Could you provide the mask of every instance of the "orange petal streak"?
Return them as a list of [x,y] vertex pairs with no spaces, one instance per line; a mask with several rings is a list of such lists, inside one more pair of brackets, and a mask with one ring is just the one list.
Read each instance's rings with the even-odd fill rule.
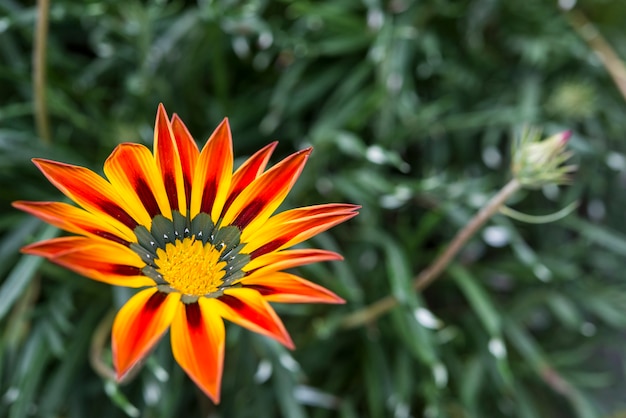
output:
[[230,187],[233,167],[233,158],[232,139],[228,120],[224,119],[208,140],[200,154],[194,175],[190,209],[191,219],[201,212],[211,214],[212,221],[217,222],[222,210]]
[[170,325],[174,317],[181,295],[177,293],[163,293],[154,288],[142,290],[131,298],[119,311],[114,322],[112,332],[112,341],[113,361],[118,380],[122,379],[131,369],[135,365],[147,355]]
[[241,237],[242,241],[247,243],[245,250],[254,258],[266,253],[295,245],[357,215],[356,210],[361,207],[353,205],[329,204],[295,209],[280,213],[272,217],[250,236],[244,232]]
[[282,202],[300,174],[312,149],[308,148],[293,154],[274,166],[248,185],[234,201],[224,216],[223,225],[236,225],[242,230],[248,228],[253,231],[263,224]]
[[117,146],[104,165],[104,172],[123,200],[130,206],[134,208],[136,212],[141,214],[141,224],[150,229],[151,221],[154,216],[161,214],[167,218],[172,219],[169,203],[163,182],[151,152],[144,145],[131,143],[124,143]]
[[199,151],[196,143],[186,127],[178,115],[174,114],[171,121],[171,127],[176,143],[180,159],[183,174],[185,195],[188,208],[190,204],[192,184],[193,177],[199,154]]
[[154,152],[157,167],[161,174],[169,203],[172,210],[177,210],[185,216],[187,211],[187,203],[185,193],[185,185],[181,163],[181,160],[170,122],[163,105],[159,104],[155,123],[154,138]]
[[264,300],[260,293],[251,289],[238,288],[225,290],[223,295],[217,299],[223,303],[224,310],[222,316],[226,319],[250,330],[275,339],[290,349],[294,348],[293,343],[282,322],[268,302]]
[[154,285],[154,281],[141,273],[141,269],[145,264],[138,255],[127,247],[113,242],[102,240],[97,240],[85,237],[72,236],[52,239],[35,243],[23,248],[24,253],[45,257],[52,262],[92,279],[114,285],[130,287],[138,287]]
[[248,185],[264,171],[271,155],[278,143],[276,142],[272,142],[257,152],[243,163],[236,171],[233,176],[228,198],[224,206],[223,213],[228,209],[234,200],[241,192]]
[[177,312],[171,326],[171,341],[174,358],[196,384],[208,396],[216,403],[219,403],[224,354],[225,332],[223,321],[219,314],[222,304],[214,299],[200,298],[197,303],[183,304],[178,305]]
[[248,277],[255,275],[264,275],[269,272],[283,270],[308,264],[325,261],[337,260],[341,260],[342,256],[334,252],[325,250],[315,249],[295,249],[291,250],[286,250],[265,254],[254,259],[245,266],[244,270],[248,272]]
[[101,217],[74,206],[60,202],[37,202],[17,201],[12,203],[14,207],[29,213],[61,229],[78,234],[96,236],[124,244],[137,241],[137,239],[131,230],[121,224],[122,229],[118,229],[104,222]]
[[258,291],[268,302],[293,303],[330,303],[334,304],[345,303],[345,301],[329,290],[323,287],[294,275],[277,271],[266,276],[250,278],[245,278],[239,282],[246,288],[250,288]]
[[141,220],[141,214],[136,212],[130,207],[121,202],[115,189],[112,185],[100,176],[86,168],[42,159],[32,159],[35,164],[49,180],[53,184],[64,194],[84,208],[93,213],[102,216],[103,220],[120,229],[124,226],[133,230]]

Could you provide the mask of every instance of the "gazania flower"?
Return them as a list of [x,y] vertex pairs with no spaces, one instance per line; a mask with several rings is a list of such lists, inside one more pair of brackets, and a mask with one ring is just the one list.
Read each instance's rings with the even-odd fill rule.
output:
[[112,328],[113,360],[118,379],[122,379],[153,347],[169,328],[174,358],[196,384],[215,402],[219,402],[225,338],[224,319],[274,339],[292,349],[294,344],[269,302],[295,303],[304,302],[343,303],[342,299],[322,287],[283,270],[315,262],[342,259],[337,253],[315,249],[288,249],[293,246],[357,214],[358,205],[330,204],[299,208],[273,214],[284,199],[301,172],[311,149],[299,151],[266,170],[266,165],[277,143],[269,144],[247,160],[233,174],[233,155],[231,134],[227,119],[220,124],[200,152],[184,124],[175,114],[170,121],[162,104],[157,113],[154,136],[154,153],[141,144],[123,143],[115,149],[104,165],[105,179],[86,168],[35,158],[34,163],[55,186],[80,207],[60,202],[14,202],[15,206],[75,235],[35,243],[24,248],[25,253],[42,256],[57,264],[95,280],[114,285],[141,288],[118,312]]

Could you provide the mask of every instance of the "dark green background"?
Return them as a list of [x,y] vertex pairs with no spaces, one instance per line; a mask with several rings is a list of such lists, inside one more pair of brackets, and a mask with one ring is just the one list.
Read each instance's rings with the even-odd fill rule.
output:
[[[33,114],[32,56],[36,7],[35,3],[0,0],[0,357],[0,417],[113,417],[135,412],[143,417],[473,417],[617,417],[626,415],[625,357],[626,329],[626,216],[626,103],[599,59],[569,23],[555,1],[454,0],[216,1],[180,2],[121,0],[52,0],[47,55],[48,82],[46,87],[52,142],[47,146],[36,133]],[[284,208],[335,201],[363,205],[360,216],[310,241],[309,245],[341,252],[346,261],[307,266],[298,273],[337,292],[348,301],[346,305],[276,306],[298,348],[293,353],[264,338],[229,325],[221,404],[212,407],[173,361],[166,337],[136,380],[119,388],[96,375],[88,361],[93,331],[109,311],[120,306],[132,292],[96,283],[38,259],[19,255],[20,246],[56,232],[10,206],[12,200],[61,200],[61,196],[31,164],[30,157],[43,157],[87,166],[98,171],[115,145],[126,140],[150,144],[157,103],[180,115],[201,145],[225,115],[230,118],[238,163],[271,140],[281,140],[273,161],[311,144],[315,150]],[[530,225],[499,215],[463,249],[455,265],[421,295],[410,291],[412,277],[429,264],[473,214],[509,179],[510,139],[527,123],[550,133],[572,129],[571,149],[579,169],[570,186],[522,192],[508,203],[517,210],[538,216],[555,212],[574,201],[581,202],[574,214],[552,224]],[[626,1],[583,0],[575,6],[590,18],[620,56],[626,57]],[[402,305],[370,325],[346,331],[337,326],[345,316],[391,293],[402,297]],[[429,309],[440,321],[439,329],[428,329],[414,314]],[[493,234],[506,237],[502,246],[491,246]],[[506,355],[494,356],[504,344]]]

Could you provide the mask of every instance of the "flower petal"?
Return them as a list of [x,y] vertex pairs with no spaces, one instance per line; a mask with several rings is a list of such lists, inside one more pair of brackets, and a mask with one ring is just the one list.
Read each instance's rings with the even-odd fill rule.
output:
[[239,282],[246,288],[250,288],[258,291],[268,302],[293,303],[331,303],[336,304],[345,303],[344,300],[329,290],[323,287],[294,275],[282,272],[275,272],[265,276],[245,278]]
[[137,241],[136,237],[130,229],[122,224],[117,225],[122,229],[118,229],[111,225],[107,224],[103,218],[87,211],[69,204],[60,202],[39,202],[17,201],[12,203],[14,207],[29,213],[61,229],[78,234],[96,236],[124,244]]
[[282,202],[300,174],[312,149],[308,148],[293,154],[274,166],[250,183],[240,194],[225,213],[223,221],[223,225],[237,225],[242,231],[248,227],[251,231],[255,230],[264,223]]
[[282,322],[268,302],[256,290],[241,288],[234,288],[232,289],[224,290],[224,294],[217,299],[223,303],[224,310],[222,316],[226,319],[250,330],[275,339],[290,349],[294,348],[293,343]]
[[172,131],[177,147],[180,159],[183,174],[185,195],[188,209],[191,201],[192,182],[199,154],[199,151],[196,143],[186,127],[178,115],[174,114],[172,117],[171,124]]
[[225,338],[225,331],[223,321],[219,314],[222,304],[215,299],[200,298],[197,303],[179,304],[176,315],[171,326],[171,341],[174,358],[183,369],[202,391],[215,403],[219,403],[224,354]]
[[246,234],[247,230],[242,233],[241,240],[246,243],[245,251],[251,254],[252,259],[266,253],[295,245],[357,215],[356,211],[360,206],[344,204],[327,204],[294,209],[283,212],[271,217],[257,230],[250,234]]
[[190,209],[191,219],[201,212],[210,213],[213,221],[217,222],[220,215],[230,187],[233,167],[233,155],[231,131],[227,119],[224,119],[208,140],[200,154],[194,175]]
[[35,164],[49,180],[53,184],[63,193],[88,211],[103,217],[110,224],[122,230],[123,226],[133,230],[141,219],[140,213],[134,213],[133,208],[120,201],[114,187],[99,175],[86,168],[57,162],[43,159],[32,159]]
[[84,237],[72,236],[52,239],[35,243],[22,248],[23,253],[45,257],[52,262],[89,278],[114,285],[129,287],[140,287],[154,285],[154,281],[141,273],[141,269],[146,265],[139,256],[127,247],[114,242]]
[[169,119],[163,105],[159,104],[155,123],[154,136],[154,153],[156,165],[160,172],[162,177],[169,204],[172,210],[177,210],[185,216],[187,211],[187,202],[185,194],[185,186],[181,161],[178,149]]
[[118,312],[112,328],[112,343],[113,361],[118,380],[122,379],[155,345],[171,323],[173,319],[180,300],[180,293],[163,293],[154,288],[142,290],[132,297]]
[[141,216],[140,223],[150,229],[151,221],[154,216],[161,214],[167,218],[172,220],[172,215],[164,185],[151,152],[144,145],[131,143],[124,143],[117,146],[104,165],[104,171],[110,182],[124,201]]
[[248,185],[264,171],[271,155],[278,143],[276,141],[269,144],[257,152],[243,163],[236,171],[233,176],[228,198],[224,206],[223,213],[228,209],[234,200],[241,192]]
[[251,277],[254,275],[264,275],[269,272],[283,270],[295,267],[318,262],[336,260],[341,260],[342,256],[334,252],[325,250],[315,249],[294,249],[268,253],[251,260],[243,269],[248,273],[246,277]]

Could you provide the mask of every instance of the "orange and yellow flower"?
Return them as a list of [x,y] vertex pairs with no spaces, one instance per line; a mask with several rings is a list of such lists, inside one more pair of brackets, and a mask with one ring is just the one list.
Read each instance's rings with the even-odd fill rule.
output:
[[233,173],[233,153],[231,133],[227,119],[220,124],[200,151],[180,118],[175,114],[170,121],[162,104],[157,113],[154,135],[154,152],[139,144],[123,143],[114,150],[103,166],[106,179],[85,168],[43,159],[33,161],[51,183],[80,207],[60,202],[15,202],[14,206],[75,235],[51,239],[26,246],[23,252],[44,257],[57,264],[95,280],[115,285],[142,289],[121,308],[114,321],[112,332],[113,360],[118,379],[122,379],[154,346],[169,328],[174,358],[196,384],[215,402],[219,402],[225,339],[224,319],[274,339],[292,349],[293,343],[283,324],[268,302],[297,303],[343,303],[342,299],[330,291],[284,270],[315,262],[342,259],[338,253],[317,249],[289,249],[295,245],[356,215],[359,206],[347,204],[327,204],[294,209],[274,214],[299,176],[310,153],[310,148],[295,153],[266,170],[267,163],[277,143],[271,143],[253,155]]

